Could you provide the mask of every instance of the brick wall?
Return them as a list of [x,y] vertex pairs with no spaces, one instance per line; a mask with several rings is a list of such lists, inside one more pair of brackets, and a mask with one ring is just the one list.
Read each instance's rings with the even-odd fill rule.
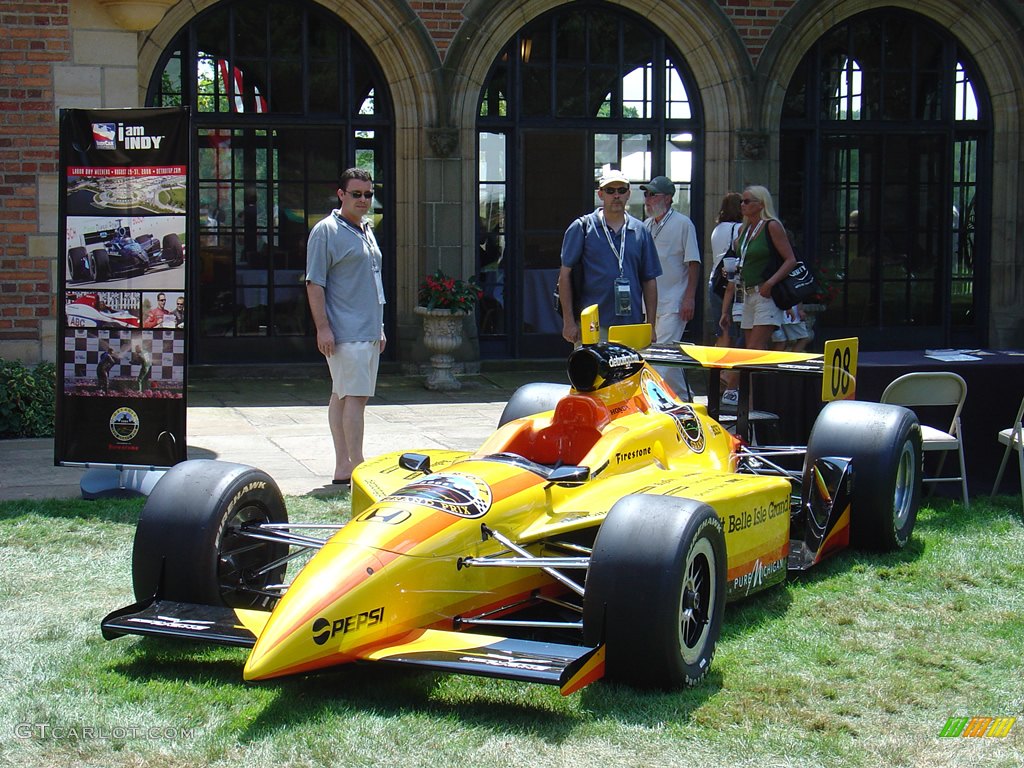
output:
[[456,33],[464,21],[463,10],[467,0],[411,0],[410,6],[423,22],[438,50],[440,58],[444,60],[448,48]]
[[731,20],[745,44],[752,61],[756,64],[769,38],[780,20],[790,9],[795,4],[795,0],[718,0],[719,4],[724,12]]
[[53,84],[53,64],[68,61],[70,48],[67,0],[36,2],[0,2],[0,26],[4,31],[0,38],[0,215],[0,339],[10,356],[35,357],[30,350],[41,341],[43,319],[53,316],[54,306],[51,279],[52,259],[30,254],[29,240],[39,229],[38,184],[41,176],[53,177],[57,171],[58,129],[55,110]]
[[[731,20],[745,43],[752,60],[756,63],[774,28],[789,9],[795,4],[795,0],[718,0],[720,7]],[[463,12],[467,0],[411,0],[410,6],[423,22],[443,60],[456,33],[465,19]]]

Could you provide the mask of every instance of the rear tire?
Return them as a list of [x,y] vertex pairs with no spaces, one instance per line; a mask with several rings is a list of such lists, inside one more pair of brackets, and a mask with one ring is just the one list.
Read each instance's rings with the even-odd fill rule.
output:
[[285,564],[261,575],[256,571],[289,553],[287,545],[248,538],[238,532],[243,525],[253,523],[288,523],[287,514],[282,496],[274,480],[262,471],[248,466],[209,460],[196,460],[178,463],[158,481],[147,500],[138,522],[133,549],[133,583],[136,600],[151,598],[162,587],[160,598],[175,601],[231,607],[265,608],[277,601],[275,597],[260,592],[268,585],[280,583],[285,575]]
[[826,405],[817,417],[808,441],[803,474],[803,494],[806,499],[811,481],[809,469],[817,458],[828,456],[850,457],[853,470],[853,493],[851,513],[851,543],[858,548],[886,551],[904,548],[912,534],[921,497],[922,457],[920,425],[914,412],[900,406],[856,401],[836,401]]
[[546,383],[537,382],[524,385],[517,389],[507,403],[499,419],[498,427],[516,419],[530,416],[554,409],[559,400],[570,393],[570,388],[568,384]]
[[171,233],[164,236],[162,240],[162,258],[170,265],[176,267],[184,263],[184,253],[180,238],[177,234]]
[[709,671],[721,630],[727,589],[726,548],[722,522],[710,506],[693,500],[635,494],[619,500],[609,512],[597,535],[586,580],[583,618],[585,643],[606,643],[606,678],[634,686],[672,689],[698,683]]

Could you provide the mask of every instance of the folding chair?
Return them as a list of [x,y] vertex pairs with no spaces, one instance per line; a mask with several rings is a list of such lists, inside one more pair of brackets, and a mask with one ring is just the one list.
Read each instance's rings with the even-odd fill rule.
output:
[[1016,451],[1018,456],[1020,476],[1022,488],[1022,507],[1024,507],[1024,426],[1021,425],[1024,418],[1024,398],[1022,398],[1013,426],[1002,430],[998,434],[998,441],[1006,446],[992,491],[993,496],[997,493],[1011,450]]
[[935,475],[923,478],[923,483],[934,483],[960,481],[962,489],[962,497],[965,508],[969,508],[967,481],[960,417],[966,396],[967,386],[963,378],[952,372],[915,372],[898,377],[887,386],[882,395],[881,402],[912,407],[955,407],[949,427],[945,431],[922,423],[922,447],[924,452],[940,451],[944,452],[957,450],[960,470],[959,476],[942,476],[945,453],[941,456]]

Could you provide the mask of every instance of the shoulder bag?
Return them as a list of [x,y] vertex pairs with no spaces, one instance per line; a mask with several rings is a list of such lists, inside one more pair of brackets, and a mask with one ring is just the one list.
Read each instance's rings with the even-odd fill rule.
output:
[[[787,310],[798,304],[806,302],[821,292],[821,288],[812,271],[793,248],[797,261],[796,265],[788,275],[772,287],[771,292],[772,298],[777,307],[782,310]],[[765,234],[771,258],[769,265],[762,275],[763,280],[767,280],[774,275],[784,261],[774,245],[769,229]]]
[[736,229],[738,225],[734,225],[731,235],[728,248],[723,255],[718,261],[718,267],[712,283],[712,292],[720,298],[723,298],[729,279],[725,274],[723,267],[725,258],[737,258],[734,246]]

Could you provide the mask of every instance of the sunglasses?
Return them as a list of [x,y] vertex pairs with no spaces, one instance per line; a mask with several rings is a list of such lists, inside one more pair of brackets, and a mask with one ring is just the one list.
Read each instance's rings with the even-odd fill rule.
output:
[[355,199],[361,199],[365,197],[367,199],[371,199],[374,193],[371,191],[364,192],[360,191],[352,191],[342,190],[345,194],[349,195]]
[[644,197],[646,198],[655,197],[665,193],[660,193],[648,190],[644,190]]
[[744,205],[761,202],[759,200],[753,199],[741,199],[740,204]]
[[630,190],[629,187],[604,187],[603,190],[605,193],[615,195],[621,195],[628,194]]

